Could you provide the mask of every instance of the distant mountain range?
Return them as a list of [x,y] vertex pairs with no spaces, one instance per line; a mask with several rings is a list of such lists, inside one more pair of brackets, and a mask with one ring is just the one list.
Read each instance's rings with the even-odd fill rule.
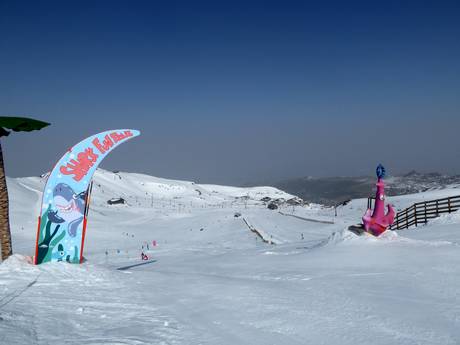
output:
[[[308,202],[318,203],[326,205],[334,205],[349,199],[362,198],[374,195],[375,189],[376,177],[366,176],[361,177],[340,177],[318,178],[308,177],[289,179],[274,184],[272,185],[291,194],[296,195]],[[385,179],[386,185],[386,195],[401,195],[415,193],[429,190],[445,188],[447,186],[458,185],[460,195],[460,175],[445,175],[438,173],[419,173],[414,170],[404,175],[398,176],[389,176]]]

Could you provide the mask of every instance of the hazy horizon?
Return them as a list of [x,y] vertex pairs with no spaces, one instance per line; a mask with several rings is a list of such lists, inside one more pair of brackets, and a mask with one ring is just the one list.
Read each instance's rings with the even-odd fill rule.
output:
[[301,2],[176,2],[166,3],[114,1],[66,3],[49,1],[43,3],[2,1],[0,5],[0,116],[27,116],[50,122],[51,126],[38,132],[13,133],[2,141],[7,176],[36,176],[49,170],[67,149],[86,137],[106,129],[131,128],[141,130],[141,136],[119,147],[104,160],[100,168],[143,173],[161,177],[231,185],[251,184],[260,181],[275,181],[311,175],[317,177],[373,175],[377,163],[383,163],[392,176],[412,171],[460,174],[460,157],[454,139],[458,137],[460,100],[460,9],[457,3],[402,3],[330,2],[324,5]]

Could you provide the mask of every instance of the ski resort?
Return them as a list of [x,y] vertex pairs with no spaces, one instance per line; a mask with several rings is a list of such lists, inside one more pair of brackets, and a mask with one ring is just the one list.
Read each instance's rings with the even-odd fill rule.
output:
[[458,140],[460,125],[460,2],[432,1],[205,1],[54,1],[0,0],[0,294],[0,345],[460,345],[460,160]]
[[[95,173],[85,250],[86,262],[81,265],[58,263],[31,265],[26,258],[33,250],[36,210],[40,209],[41,195],[46,179],[36,177],[8,179],[11,202],[12,231],[15,254],[0,265],[0,285],[2,296],[0,314],[1,339],[4,344],[54,343],[65,337],[70,343],[99,344],[350,344],[456,344],[460,336],[458,292],[460,259],[460,217],[457,212],[443,214],[424,225],[400,231],[385,231],[381,236],[357,235],[346,228],[366,213],[367,199],[357,199],[338,209],[335,217],[333,208],[312,204],[292,206],[282,202],[278,210],[270,210],[262,199],[291,199],[291,195],[271,187],[239,188],[162,179],[146,175],[99,170]],[[416,202],[460,194],[460,186],[454,185],[441,190],[388,198],[397,210],[402,210]],[[106,204],[113,196],[125,199],[125,204]],[[141,252],[149,257],[149,261],[141,261]]]

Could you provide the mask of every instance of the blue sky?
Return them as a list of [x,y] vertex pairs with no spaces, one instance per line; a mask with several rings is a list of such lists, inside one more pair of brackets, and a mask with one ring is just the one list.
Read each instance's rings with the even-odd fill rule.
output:
[[260,1],[256,2],[62,1],[0,1],[0,115],[26,115],[51,122],[52,126],[40,132],[13,135],[3,140],[8,176],[33,176],[49,169],[67,148],[87,136],[110,128],[134,128],[142,131],[142,136],[115,151],[102,163],[104,168],[148,173],[159,176],[217,183],[239,184],[308,175],[320,176],[372,174],[377,163],[382,161],[391,174],[413,170],[460,173],[460,158],[456,143],[460,126],[460,8],[456,2],[391,1],[379,2],[320,2]]

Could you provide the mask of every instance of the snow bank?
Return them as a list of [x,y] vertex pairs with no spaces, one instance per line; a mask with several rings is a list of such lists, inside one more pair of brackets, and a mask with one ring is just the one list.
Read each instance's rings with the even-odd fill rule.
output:
[[33,265],[33,263],[32,259],[30,256],[26,256],[19,254],[14,254],[5,260],[0,263],[0,271],[19,271],[28,269],[32,267],[37,267]]
[[459,224],[460,222],[460,210],[457,211],[449,214],[444,214],[440,215],[440,217],[430,220],[429,223],[431,225],[435,225],[454,224]]

